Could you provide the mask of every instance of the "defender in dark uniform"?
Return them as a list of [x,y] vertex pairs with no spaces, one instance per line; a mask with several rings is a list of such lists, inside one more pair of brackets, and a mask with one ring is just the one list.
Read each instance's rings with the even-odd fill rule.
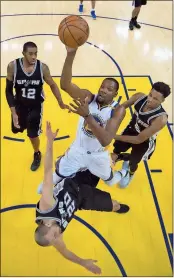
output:
[[[114,152],[112,155],[113,162],[121,159],[125,160],[129,160],[129,165],[126,161],[122,167],[127,170],[130,166],[130,171],[127,175],[120,183],[123,187],[128,185],[132,178],[135,171],[137,170],[139,162],[143,159],[144,160],[148,160],[154,152],[156,144],[156,137],[158,133],[167,123],[168,116],[166,112],[161,105],[162,102],[164,102],[165,98],[169,96],[171,92],[170,87],[166,84],[162,82],[158,82],[153,84],[152,88],[148,96],[142,93],[138,93],[132,96],[129,100],[122,104],[126,108],[130,108],[134,103],[134,112],[132,120],[123,132],[122,135],[116,135],[115,137],[116,141],[114,143]],[[124,159],[122,153],[126,152],[130,148],[132,149],[130,155]]]
[[134,29],[134,27],[139,29],[142,27],[140,26],[142,25],[138,24],[137,19],[140,12],[141,8],[142,5],[146,5],[147,4],[147,0],[134,0],[133,3],[133,4],[135,7],[133,11],[132,12],[132,17],[129,23],[129,29],[132,30]]
[[[47,122],[46,130],[47,140],[47,146],[44,167],[44,178],[41,198],[36,207],[36,222],[38,226],[35,231],[35,242],[41,246],[53,246],[67,259],[84,267],[88,270],[95,274],[100,274],[101,272],[100,268],[94,264],[95,260],[84,259],[80,258],[66,248],[66,246],[63,240],[63,233],[67,227],[77,209],[104,211],[121,213],[125,213],[129,211],[128,205],[120,204],[116,200],[112,200],[110,194],[95,188],[87,184],[80,184],[78,181],[79,177],[70,179],[70,178],[65,179],[53,187],[53,178],[52,174],[53,162],[53,141],[57,134],[57,130],[55,133],[52,132],[50,123]],[[80,175],[80,180],[83,178]],[[86,173],[87,175],[91,173]]]
[[[31,170],[34,171],[39,167],[41,159],[41,153],[39,149],[40,142],[39,137],[41,130],[44,97],[43,86],[44,81],[49,85],[58,102],[60,107],[63,109],[68,107],[63,103],[58,86],[53,80],[50,74],[49,67],[37,59],[37,47],[35,43],[31,42],[26,42],[23,47],[23,57],[15,60],[9,63],[7,70],[6,89],[6,96],[8,104],[11,110],[12,116],[12,132],[15,133],[22,132],[27,128],[27,134],[33,146],[34,152],[34,158],[33,162],[31,166]],[[14,97],[13,90],[13,86],[15,89],[15,95]]]

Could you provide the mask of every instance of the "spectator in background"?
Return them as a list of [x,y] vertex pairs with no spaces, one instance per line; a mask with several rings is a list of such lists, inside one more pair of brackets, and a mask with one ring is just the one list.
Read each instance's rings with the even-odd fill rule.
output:
[[132,17],[130,22],[129,23],[129,29],[131,30],[135,29],[133,28],[135,27],[139,29],[141,28],[141,25],[137,23],[137,19],[140,12],[141,8],[142,5],[146,5],[147,4],[147,0],[137,0],[133,1],[133,3],[135,7],[132,12]]
[[[96,19],[95,8],[96,1],[91,0],[91,4],[92,8],[91,11],[91,15],[93,19]],[[80,0],[79,11],[81,13],[83,13],[83,0]]]

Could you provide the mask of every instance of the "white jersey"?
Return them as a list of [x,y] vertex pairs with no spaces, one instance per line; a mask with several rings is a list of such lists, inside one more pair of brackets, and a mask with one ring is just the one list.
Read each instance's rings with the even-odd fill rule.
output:
[[[75,141],[74,141],[73,145],[77,147],[80,147],[86,150],[86,151],[93,152],[103,151],[105,149],[104,148],[99,141],[92,132],[83,117],[80,117]],[[91,114],[101,127],[105,127],[108,121],[112,116],[112,112],[114,108],[118,105],[118,101],[113,101],[110,105],[101,107],[101,109],[99,105],[96,101],[97,95],[95,95],[93,99],[89,105],[89,110]]]

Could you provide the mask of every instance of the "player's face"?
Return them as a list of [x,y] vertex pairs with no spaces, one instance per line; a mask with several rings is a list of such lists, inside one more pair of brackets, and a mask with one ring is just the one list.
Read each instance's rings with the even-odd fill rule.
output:
[[45,239],[49,241],[50,245],[53,245],[55,241],[56,241],[60,234],[59,229],[57,225],[58,224],[53,224],[49,229],[49,230],[45,236]]
[[163,95],[159,92],[153,89],[152,89],[149,94],[147,100],[147,105],[148,107],[153,109],[154,108],[158,107],[164,100],[164,99]]
[[28,47],[26,51],[24,52],[23,53],[24,56],[27,61],[30,65],[35,64],[37,57],[37,48],[35,47]]
[[99,89],[97,100],[98,103],[101,104],[109,104],[117,94],[117,90],[116,85],[113,81],[109,80],[104,80],[101,85]]

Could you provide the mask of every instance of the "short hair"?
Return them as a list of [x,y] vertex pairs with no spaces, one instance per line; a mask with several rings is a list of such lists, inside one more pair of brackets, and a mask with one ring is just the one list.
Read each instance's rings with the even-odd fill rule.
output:
[[152,89],[153,89],[161,93],[163,96],[165,98],[169,96],[171,92],[169,85],[168,85],[163,82],[157,82],[153,84]]
[[109,77],[104,79],[105,80],[109,80],[115,83],[115,87],[117,88],[115,88],[117,92],[119,89],[119,83],[115,78]]
[[35,233],[35,240],[38,245],[45,247],[45,246],[49,246],[50,244],[48,240],[44,237],[47,233],[49,231],[49,227],[46,226],[42,223],[36,228]]
[[29,47],[33,47],[37,48],[37,46],[34,42],[28,41],[30,42],[26,42],[23,46],[23,52],[26,52]]

